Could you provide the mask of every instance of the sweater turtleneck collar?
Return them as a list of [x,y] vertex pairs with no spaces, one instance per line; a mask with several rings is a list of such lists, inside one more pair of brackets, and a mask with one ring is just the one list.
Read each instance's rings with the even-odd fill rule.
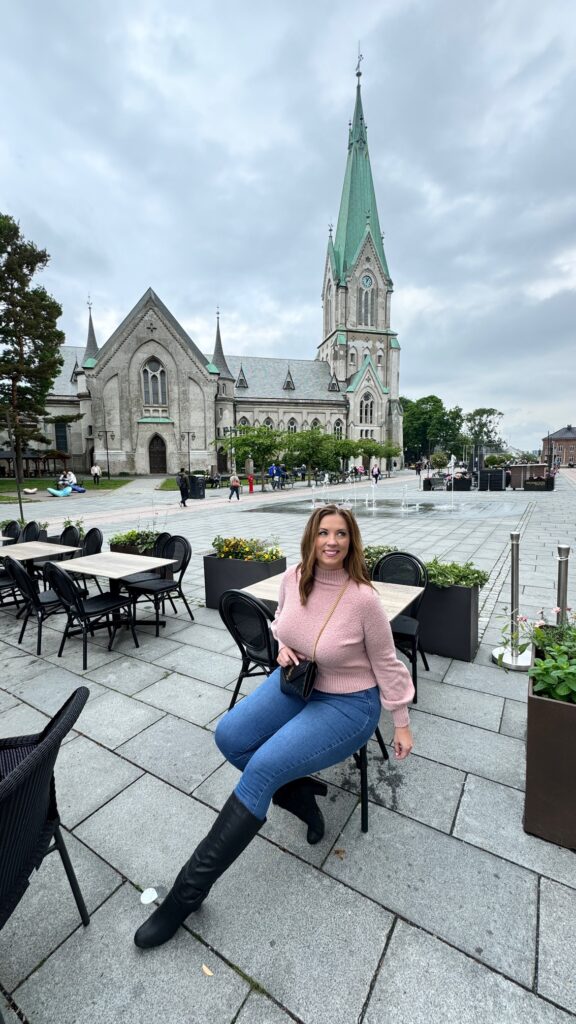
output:
[[324,584],[340,587],[349,579],[349,574],[345,569],[333,570],[322,569],[317,564],[314,569],[314,577],[315,581]]

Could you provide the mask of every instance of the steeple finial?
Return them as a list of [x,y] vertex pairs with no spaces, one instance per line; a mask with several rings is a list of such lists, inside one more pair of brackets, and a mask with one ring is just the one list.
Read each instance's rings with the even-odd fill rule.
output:
[[358,43],[358,59],[356,69],[356,75],[359,80],[362,74],[360,69],[361,61],[363,60],[363,56],[361,53],[360,40]]
[[87,305],[90,311],[91,311],[92,306],[92,302],[90,294],[88,294],[87,303]]

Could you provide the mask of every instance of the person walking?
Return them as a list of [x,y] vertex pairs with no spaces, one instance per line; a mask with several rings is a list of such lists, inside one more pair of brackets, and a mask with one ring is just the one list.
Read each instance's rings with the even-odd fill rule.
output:
[[230,477],[229,483],[230,489],[229,497],[229,501],[231,500],[234,494],[239,501],[240,495],[240,480],[237,474],[233,473]]
[[180,501],[180,507],[187,507],[186,503],[190,496],[188,477],[184,468],[182,466],[176,478],[177,485],[180,491],[181,500]]
[[380,468],[376,463],[372,468],[371,473],[374,484],[378,485],[379,480],[380,476]]
[[[360,531],[351,511],[332,504],[315,509],[307,522],[301,542],[301,561],[284,574],[272,630],[278,641],[278,668],[256,689],[220,718],[214,738],[221,753],[243,774],[210,829],[180,871],[165,900],[137,930],[133,939],[140,948],[153,948],[170,940],[184,920],[201,906],[213,885],[250,844],[265,822],[270,802],[282,807],[307,826],[307,842],[315,845],[324,835],[324,819],[315,797],[327,795],[327,785],[307,776],[338,763],[360,749],[374,733],[383,706],[394,718],[394,754],[399,760],[409,755],[413,745],[407,708],[415,693],[407,667],[398,660],[389,622],[371,583],[364,559]],[[282,688],[282,674],[307,659],[314,659],[318,670],[309,700]]]
[[95,486],[99,486],[101,476],[102,472],[101,467],[95,462],[91,468],[90,472]]

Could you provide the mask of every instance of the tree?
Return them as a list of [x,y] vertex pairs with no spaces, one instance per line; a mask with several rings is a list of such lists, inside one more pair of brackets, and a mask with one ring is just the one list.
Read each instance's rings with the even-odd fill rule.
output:
[[330,435],[326,435],[321,428],[316,427],[312,429],[284,435],[286,454],[294,464],[305,464],[307,469],[308,486],[311,486],[311,474],[313,465],[327,470],[335,455],[334,438]]
[[268,466],[279,457],[284,445],[285,437],[283,432],[271,429],[265,426],[240,428],[235,436],[217,440],[217,446],[234,452],[236,459],[243,463],[249,458],[253,460],[255,467],[261,472],[261,489],[265,491],[265,477]]
[[19,480],[23,474],[23,453],[30,440],[49,444],[49,440],[39,428],[39,420],[45,413],[47,399],[63,361],[60,350],[65,335],[56,325],[62,311],[60,305],[40,286],[31,286],[34,275],[46,267],[49,261],[49,254],[23,238],[18,224],[8,215],[0,214],[0,418],[5,425],[10,419],[15,451],[15,469]]
[[459,406],[449,409],[445,407],[443,402],[438,396],[430,395],[416,400],[402,398],[401,403],[404,411],[403,424],[404,443],[407,460],[415,460],[422,456],[426,456],[438,446],[444,449],[453,449],[460,443],[463,420],[463,412]]
[[464,418],[466,433],[470,443],[502,450],[504,446],[504,442],[499,434],[500,422],[504,414],[493,407],[480,407],[467,414]]

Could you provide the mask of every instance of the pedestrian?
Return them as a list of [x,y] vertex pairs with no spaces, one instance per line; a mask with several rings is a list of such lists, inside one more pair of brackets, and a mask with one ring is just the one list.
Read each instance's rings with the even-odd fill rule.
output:
[[276,488],[276,467],[273,462],[268,469],[268,476],[269,476],[272,489],[275,490]]
[[66,474],[66,486],[77,485],[77,480],[76,476],[72,470],[68,470]]
[[[192,911],[197,911],[216,881],[244,851],[263,826],[271,800],[306,824],[308,842],[315,845],[324,835],[324,817],[314,798],[328,794],[326,785],[303,774],[316,773],[344,760],[368,742],[379,722],[382,707],[391,712],[394,723],[393,744],[396,758],[404,759],[413,748],[407,708],[415,693],[409,671],[397,658],[390,625],[367,573],[359,529],[351,511],[332,504],[315,509],[307,522],[301,542],[301,561],[284,574],[272,630],[279,643],[278,667],[260,686],[219,719],[214,741],[223,755],[243,773],[208,833],[180,871],[167,897],[135,934],[134,941],[141,948],[153,948],[169,940]],[[282,688],[281,677],[309,658],[315,660],[317,673],[309,701]]]
[[91,468],[90,472],[92,476],[94,485],[99,486],[100,479],[102,472],[101,467],[95,462]]
[[180,507],[187,507],[186,503],[190,496],[189,483],[188,477],[184,468],[182,466],[176,478],[176,482],[179,489],[181,498],[180,503]]
[[380,474],[380,468],[376,463],[372,468],[371,473],[374,484],[378,485]]
[[229,502],[235,493],[237,500],[239,500],[240,494],[240,480],[236,473],[233,473],[230,477],[229,483],[230,489],[229,498]]

